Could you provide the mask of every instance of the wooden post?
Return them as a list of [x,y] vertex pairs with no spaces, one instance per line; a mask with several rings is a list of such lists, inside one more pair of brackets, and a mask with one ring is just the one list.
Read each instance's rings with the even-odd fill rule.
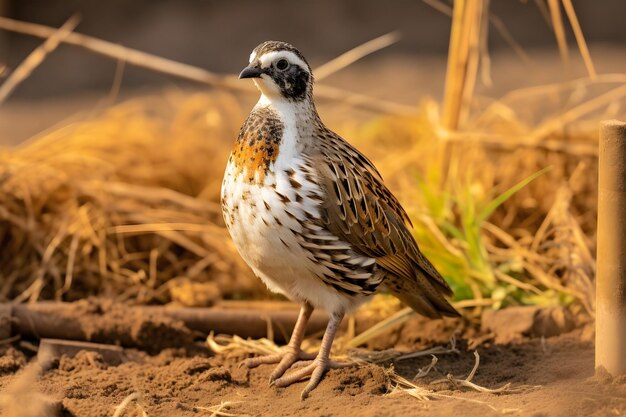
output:
[[598,217],[597,250],[596,307],[596,348],[595,361],[596,369],[601,367],[614,376],[626,373],[626,123],[615,120],[602,122],[600,130],[599,153]]

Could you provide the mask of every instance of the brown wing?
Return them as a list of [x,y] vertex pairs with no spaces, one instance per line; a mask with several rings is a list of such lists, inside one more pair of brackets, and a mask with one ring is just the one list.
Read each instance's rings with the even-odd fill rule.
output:
[[318,144],[319,152],[315,159],[316,167],[321,170],[322,184],[327,197],[324,208],[324,220],[328,229],[343,240],[353,245],[356,251],[368,256],[376,258],[377,265],[389,272],[386,285],[392,293],[419,312],[428,316],[437,317],[441,315],[458,315],[442,295],[452,295],[452,291],[444,279],[420,251],[416,242],[407,227],[410,223],[410,219],[398,201],[384,184],[381,176],[372,163],[356,149],[332,132],[328,132]]

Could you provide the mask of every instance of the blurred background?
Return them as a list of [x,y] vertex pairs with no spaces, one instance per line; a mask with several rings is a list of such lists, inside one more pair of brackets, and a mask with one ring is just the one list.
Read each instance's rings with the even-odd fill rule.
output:
[[[237,74],[246,63],[250,51],[260,42],[269,39],[285,40],[300,48],[315,67],[364,42],[391,31],[400,31],[401,41],[329,77],[324,83],[413,105],[425,96],[440,98],[443,93],[446,57],[449,41],[450,17],[421,0],[384,1],[323,1],[296,2],[285,0],[200,1],[146,0],[113,0],[104,2],[69,0],[0,0],[0,15],[16,19],[58,27],[76,12],[82,16],[77,32],[221,73]],[[14,93],[0,109],[0,139],[5,143],[16,143],[95,102],[111,90],[118,62],[71,46],[60,45]],[[491,55],[493,84],[488,87],[478,81],[476,93],[497,97],[514,88],[578,77],[586,73],[577,54],[572,53],[572,66],[565,72],[556,49],[556,42],[545,1],[490,1],[492,25],[487,36]],[[626,34],[622,20],[626,12],[626,3],[620,0],[604,0],[600,3],[589,0],[574,0],[574,6],[599,73],[622,72],[626,67]],[[120,93],[123,98],[166,87],[195,88],[199,86],[170,77],[128,65],[124,67]],[[11,69],[20,63],[42,40],[0,30],[0,63]],[[497,27],[504,26],[514,40],[524,48],[526,56],[519,57]],[[569,45],[575,47],[572,33],[568,30]],[[450,6],[451,2],[439,1],[435,5]]]

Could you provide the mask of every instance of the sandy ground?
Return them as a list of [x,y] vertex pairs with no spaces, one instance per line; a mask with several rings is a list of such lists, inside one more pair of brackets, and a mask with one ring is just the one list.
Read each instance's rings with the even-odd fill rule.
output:
[[[394,384],[389,372],[392,368],[400,375],[410,380],[431,363],[431,356],[331,371],[308,399],[301,401],[300,395],[304,382],[282,389],[269,386],[270,365],[251,370],[237,367],[246,354],[215,355],[207,347],[200,334],[195,339],[177,322],[158,321],[154,327],[144,320],[138,326],[137,317],[120,315],[119,311],[110,317],[111,323],[127,320],[136,331],[132,340],[120,335],[118,343],[141,346],[141,349],[126,349],[122,363],[114,364],[95,352],[82,351],[73,357],[62,356],[50,362],[46,370],[39,371],[29,344],[23,341],[0,345],[0,405],[4,415],[10,417],[53,416],[98,417],[113,416],[117,405],[130,395],[136,394],[136,398],[120,416],[140,416],[139,403],[149,417],[162,416],[182,417],[218,415],[207,409],[231,401],[227,412],[238,415],[281,416],[395,416],[400,415],[431,416],[497,416],[506,414],[541,417],[564,416],[605,416],[626,414],[626,378],[594,377],[592,328],[581,328],[569,333],[547,339],[525,338],[509,345],[495,345],[489,339],[477,347],[481,363],[473,382],[487,388],[498,388],[510,383],[511,391],[500,394],[481,393],[446,383],[430,384],[449,375],[464,379],[474,366],[474,355],[467,346],[480,335],[467,330],[467,325],[452,320],[428,322],[416,317],[391,337],[382,338],[376,348],[386,348],[384,340],[392,340],[397,350],[408,352],[441,345],[454,333],[459,334],[458,353],[438,355],[439,362],[428,375],[416,380],[416,385],[437,394],[429,401],[419,400],[403,392],[392,393]],[[146,335],[156,328],[168,338],[153,337],[154,344],[141,344]],[[46,406],[54,411],[45,413]],[[76,314],[84,314],[80,307]]]

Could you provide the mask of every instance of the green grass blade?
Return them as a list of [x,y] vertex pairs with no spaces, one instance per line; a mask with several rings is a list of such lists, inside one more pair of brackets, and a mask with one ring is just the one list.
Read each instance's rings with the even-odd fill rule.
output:
[[394,328],[405,322],[416,313],[409,307],[406,307],[398,312],[368,329],[362,333],[356,336],[347,343],[345,347],[353,348],[363,344],[386,331]]
[[531,175],[510,188],[498,196],[489,203],[477,214],[477,222],[481,223],[487,219],[497,208],[512,196],[526,186],[531,182],[548,171],[553,167],[549,166]]

